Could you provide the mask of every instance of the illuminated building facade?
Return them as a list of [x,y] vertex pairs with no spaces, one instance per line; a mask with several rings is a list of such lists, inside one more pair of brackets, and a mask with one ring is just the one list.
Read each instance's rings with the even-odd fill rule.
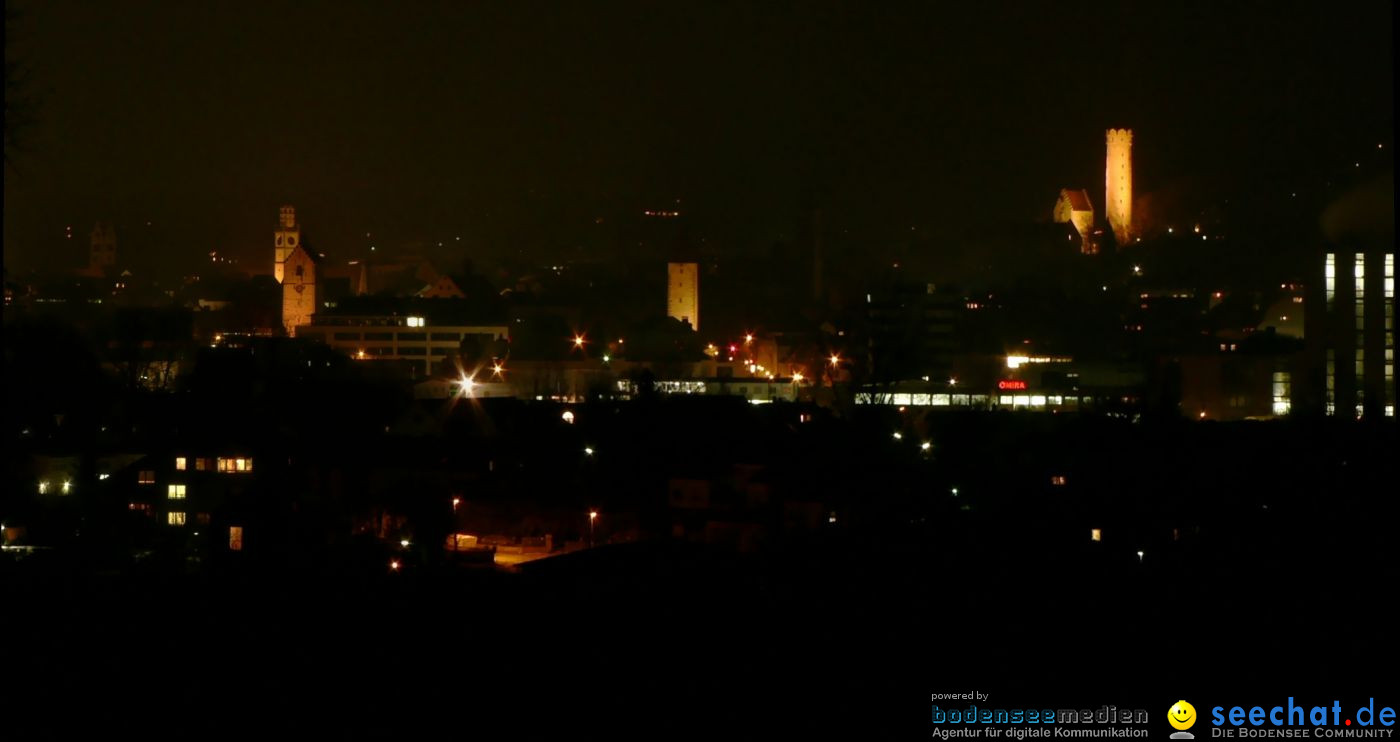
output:
[[472,340],[485,347],[498,340],[507,340],[509,331],[506,325],[479,326],[435,324],[427,317],[390,315],[381,316],[320,315],[297,328],[296,337],[321,342],[360,360],[404,360],[422,364],[423,371],[431,373],[434,366],[460,353],[463,340]]
[[274,277],[279,283],[283,282],[285,263],[292,253],[301,243],[300,228],[296,221],[295,210],[293,206],[281,206],[278,227],[274,234]]
[[244,529],[249,520],[248,504],[261,490],[261,465],[255,468],[255,459],[245,451],[233,452],[226,450],[217,452],[180,449],[166,453],[137,457],[123,469],[114,473],[114,493],[126,502],[126,509],[133,519],[147,519],[158,528],[195,534],[206,531],[211,537],[207,542],[216,550],[243,551]]
[[307,251],[303,245],[299,244],[289,252],[281,265],[284,269],[284,274],[281,278],[283,299],[282,304],[282,316],[283,324],[289,336],[295,336],[297,327],[310,323],[317,308],[317,297],[318,293],[317,276],[318,258]]
[[1324,310],[1321,314],[1320,329],[1324,384],[1323,403],[1325,413],[1330,416],[1393,417],[1395,413],[1394,342],[1394,253],[1392,249],[1334,249],[1323,256],[1323,288]]
[[1106,185],[1105,204],[1106,218],[1120,247],[1127,244],[1132,234],[1132,197],[1132,131],[1128,129],[1109,129],[1106,133]]
[[1053,218],[1056,223],[1071,223],[1080,234],[1082,254],[1096,254],[1099,246],[1092,239],[1092,232],[1094,224],[1094,212],[1087,191],[1082,189],[1062,189],[1053,211]]
[[668,264],[667,314],[680,321],[689,323],[692,329],[699,331],[699,316],[698,263],[674,262]]

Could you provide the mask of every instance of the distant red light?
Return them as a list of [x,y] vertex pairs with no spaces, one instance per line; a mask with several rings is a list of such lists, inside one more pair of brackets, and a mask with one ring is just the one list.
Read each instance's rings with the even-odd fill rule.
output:
[[1027,389],[1027,382],[1023,380],[1002,380],[998,382],[998,389],[1003,390],[1023,390]]

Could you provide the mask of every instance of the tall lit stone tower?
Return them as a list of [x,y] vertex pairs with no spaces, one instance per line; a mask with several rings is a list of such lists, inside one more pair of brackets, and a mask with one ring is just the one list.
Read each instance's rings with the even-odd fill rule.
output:
[[668,264],[668,286],[667,309],[668,315],[684,322],[688,322],[693,329],[699,331],[698,263],[681,263],[673,262]]
[[303,245],[299,244],[287,254],[285,261],[278,267],[283,267],[285,272],[282,278],[282,320],[288,336],[294,336],[296,327],[310,323],[317,307],[317,257],[311,254]]
[[284,264],[291,252],[301,243],[299,226],[296,222],[294,206],[281,206],[279,226],[274,235],[275,245],[275,253],[274,276],[279,283],[283,282],[284,276]]
[[110,223],[98,222],[90,234],[90,249],[89,272],[95,275],[102,275],[114,267],[116,262],[116,237],[114,229]]
[[1106,133],[1107,142],[1105,211],[1107,219],[1120,249],[1127,243],[1132,234],[1132,161],[1131,157],[1132,133],[1130,129],[1109,129]]

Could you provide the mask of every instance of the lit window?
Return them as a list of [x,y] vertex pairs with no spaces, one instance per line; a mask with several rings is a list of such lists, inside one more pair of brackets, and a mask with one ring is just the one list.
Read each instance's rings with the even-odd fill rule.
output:
[[168,499],[186,499],[186,485],[182,484],[170,484],[167,489],[168,493]]
[[38,494],[46,494],[48,490],[48,484],[45,480],[38,483]]
[[231,526],[229,529],[229,549],[232,551],[241,551],[243,544],[243,528],[240,526]]
[[1066,477],[1061,475],[1057,475],[1051,477],[1052,485],[1057,486],[1064,486],[1066,483]]
[[195,461],[195,469],[198,471],[204,471],[208,469],[209,464],[209,460],[204,458],[197,458]]
[[170,511],[167,519],[168,525],[177,526],[184,526],[186,522],[186,515],[184,512]]
[[155,472],[152,470],[142,470],[138,472],[138,483],[142,485],[155,484]]
[[1095,542],[1101,541],[1101,535],[1102,537],[1101,529],[1097,528],[1093,528],[1091,531],[1091,540]]
[[1326,300],[1329,307],[1331,306],[1335,298],[1336,261],[1335,254],[1327,253],[1325,263],[1325,290]]
[[408,327],[423,327],[426,325],[423,317],[411,317],[406,318],[406,323]]
[[1273,372],[1272,387],[1272,411],[1274,415],[1279,416],[1288,415],[1291,409],[1291,373],[1284,371]]
[[175,462],[175,469],[178,471],[186,471],[186,457],[176,457]]

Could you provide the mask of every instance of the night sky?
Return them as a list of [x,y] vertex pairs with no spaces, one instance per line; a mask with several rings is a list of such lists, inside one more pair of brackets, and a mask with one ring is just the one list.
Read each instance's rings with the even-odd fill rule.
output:
[[1391,3],[782,3],[368,3],[364,2],[90,3],[20,1],[10,6],[7,54],[28,69],[28,94],[39,101],[4,177],[6,267],[33,267],[61,253],[64,227],[72,225],[81,250],[94,220],[113,220],[123,243],[153,246],[192,266],[212,249],[252,260],[270,260],[270,235],[280,203],[295,203],[314,247],[342,258],[368,246],[460,239],[470,252],[486,258],[514,253],[538,260],[569,253],[643,210],[681,205],[693,231],[717,249],[747,250],[797,236],[806,205],[819,205],[837,249],[1046,215],[1060,186],[1084,186],[1101,206],[1103,130],[1114,125],[1134,128],[1137,184],[1142,192],[1185,176],[1227,177],[1247,188],[1269,188],[1313,174],[1390,134],[1393,122]]

